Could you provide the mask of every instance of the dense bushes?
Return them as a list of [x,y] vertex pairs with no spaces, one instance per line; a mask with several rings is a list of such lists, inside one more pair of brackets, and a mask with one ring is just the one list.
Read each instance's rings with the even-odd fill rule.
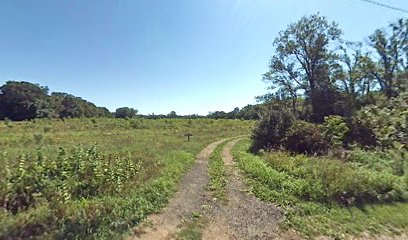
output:
[[328,148],[328,144],[319,130],[318,126],[314,124],[303,121],[296,121],[289,129],[284,140],[284,144],[286,149],[294,153],[309,154],[321,154],[326,152]]
[[272,109],[268,112],[262,117],[258,124],[255,128],[252,136],[253,142],[251,149],[252,151],[256,152],[260,149],[264,148],[274,148],[279,147],[282,143],[282,141],[285,137],[287,132],[292,125],[294,121],[294,117],[292,113],[288,110],[284,109],[280,109],[276,110]]
[[347,126],[349,130],[346,133],[344,139],[345,144],[349,146],[356,146],[360,148],[365,149],[373,148],[377,146],[378,146],[378,142],[374,132],[368,125],[368,124],[361,120],[355,117],[348,119],[347,120]]
[[360,111],[358,115],[359,119],[362,121],[373,130],[382,147],[386,148],[395,147],[395,145],[402,145],[403,148],[408,148],[408,93],[405,92],[394,98],[388,99],[380,99],[376,105],[367,106]]
[[251,147],[251,151],[256,152],[261,148],[266,149],[284,147],[289,151],[296,153],[314,155],[312,154],[320,155],[325,153],[331,148],[338,148],[343,146],[345,137],[349,129],[344,119],[339,116],[331,116],[325,117],[324,123],[320,125],[298,120],[294,120],[293,114],[286,110],[272,110],[262,118],[254,130],[252,137],[253,143]]
[[324,122],[322,125],[322,132],[328,142],[330,142],[333,147],[339,147],[343,146],[343,143],[345,135],[349,130],[349,129],[345,121],[342,117],[338,116],[328,116],[324,118]]

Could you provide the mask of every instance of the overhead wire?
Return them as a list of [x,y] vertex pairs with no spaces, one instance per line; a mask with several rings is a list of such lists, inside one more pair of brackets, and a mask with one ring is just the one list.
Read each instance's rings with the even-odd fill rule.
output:
[[390,5],[375,1],[371,0],[360,0],[374,5],[375,5],[386,8],[393,10],[402,12],[407,13],[408,13],[408,10],[401,8]]

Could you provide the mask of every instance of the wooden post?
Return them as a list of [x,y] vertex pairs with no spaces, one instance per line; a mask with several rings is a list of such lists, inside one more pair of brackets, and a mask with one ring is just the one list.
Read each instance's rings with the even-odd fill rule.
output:
[[188,141],[190,141],[190,137],[193,136],[191,133],[187,133],[183,136],[186,136]]

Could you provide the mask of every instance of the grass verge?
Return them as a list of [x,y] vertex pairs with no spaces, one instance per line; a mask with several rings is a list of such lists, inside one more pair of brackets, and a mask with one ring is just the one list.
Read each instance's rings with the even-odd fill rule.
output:
[[[387,202],[373,204],[351,205],[347,206],[335,201],[320,201],[318,196],[326,196],[325,187],[321,193],[318,186],[321,182],[314,180],[323,178],[324,169],[318,166],[323,164],[307,157],[297,159],[299,164],[290,165],[291,161],[286,155],[270,153],[263,157],[257,156],[246,152],[250,145],[250,141],[240,141],[233,150],[233,154],[240,168],[244,172],[247,182],[256,196],[262,200],[272,202],[282,208],[285,216],[283,228],[293,228],[308,238],[312,238],[323,235],[332,237],[336,239],[343,239],[353,236],[360,236],[364,233],[387,235],[397,235],[408,231],[408,202]],[[305,198],[304,192],[315,193],[309,199]],[[341,190],[341,183],[349,179],[339,179],[338,186]],[[303,163],[307,163],[312,172],[307,170]],[[311,176],[314,171],[318,171],[315,176]],[[406,190],[406,188],[402,185],[402,190]],[[284,163],[290,164],[283,167]],[[399,179],[397,184],[402,184]],[[325,162],[326,166],[331,163]]]

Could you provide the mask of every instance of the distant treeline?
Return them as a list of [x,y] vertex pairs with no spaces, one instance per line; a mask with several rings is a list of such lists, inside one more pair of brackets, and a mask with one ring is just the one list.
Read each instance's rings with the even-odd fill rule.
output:
[[105,117],[128,118],[138,117],[149,119],[176,118],[196,119],[201,118],[228,119],[259,119],[260,105],[249,105],[241,109],[237,108],[230,112],[217,111],[209,113],[207,116],[203,116],[195,114],[189,115],[177,115],[174,110],[168,114],[158,114],[138,115],[138,111],[134,108],[124,107],[119,108],[113,113],[104,107],[98,107],[94,104],[79,97],[74,96],[68,93],[56,92],[49,93],[49,88],[32,83],[23,81],[8,81],[0,87],[0,120],[8,119],[15,121],[29,120],[37,118],[69,118],[92,117]]
[[55,92],[49,94],[49,89],[40,85],[27,82],[8,81],[4,85],[0,87],[0,119],[8,119],[17,121],[24,120],[28,120],[36,118],[67,118],[90,117],[110,117],[112,115],[108,109],[103,107],[97,107],[92,103],[80,98],[67,93]]
[[205,118],[218,119],[233,119],[252,120],[256,120],[260,118],[260,115],[264,108],[264,104],[258,104],[256,105],[248,105],[240,109],[237,106],[233,111],[227,112],[221,111],[217,111],[211,112],[206,116],[194,114],[188,115],[177,115],[175,111],[173,111],[166,115],[162,114],[156,115],[157,114],[139,115],[141,118],[151,119],[172,118],[191,119]]

